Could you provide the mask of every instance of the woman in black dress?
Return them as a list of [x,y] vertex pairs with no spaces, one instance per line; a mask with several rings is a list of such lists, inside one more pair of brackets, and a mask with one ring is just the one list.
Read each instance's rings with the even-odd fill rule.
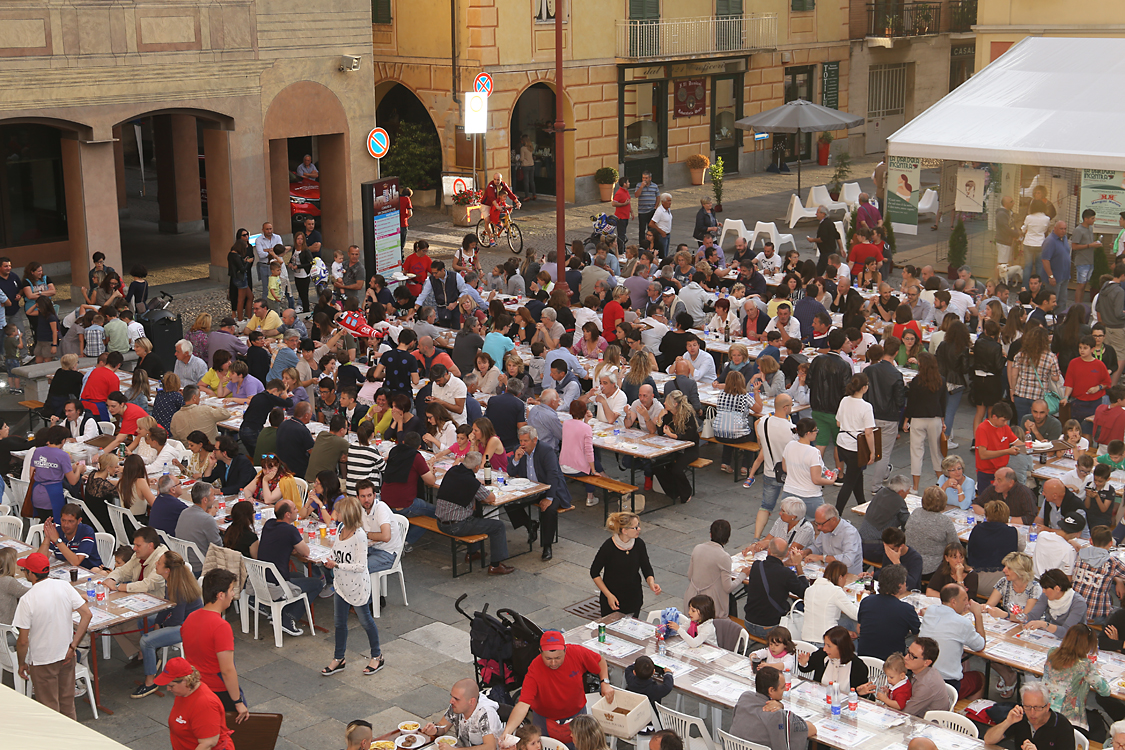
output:
[[656,595],[660,595],[662,588],[656,583],[645,543],[640,538],[640,519],[636,514],[629,512],[617,512],[609,515],[605,528],[613,534],[599,549],[591,565],[590,574],[595,584],[601,593],[599,597],[602,617],[619,610],[622,614],[638,617],[643,603],[642,578]]
[[252,304],[253,294],[250,286],[249,267],[246,258],[250,250],[248,230],[241,228],[236,231],[236,240],[228,254],[229,295],[233,312],[237,320],[245,320],[252,316]]
[[661,421],[661,435],[668,438],[689,442],[692,446],[675,454],[674,460],[656,467],[654,473],[668,496],[687,504],[692,498],[692,486],[686,472],[688,465],[699,457],[698,443],[699,433],[694,411],[687,398],[680,390],[669,392],[665,399],[665,412]]

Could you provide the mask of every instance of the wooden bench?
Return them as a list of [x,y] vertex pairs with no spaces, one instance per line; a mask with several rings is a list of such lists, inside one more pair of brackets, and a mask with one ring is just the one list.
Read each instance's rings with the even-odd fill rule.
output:
[[[722,446],[728,446],[735,449],[733,464],[733,478],[736,483],[740,481],[740,467],[742,452],[746,451],[754,453],[758,453],[761,449],[760,445],[755,441],[749,440],[739,443],[732,443],[724,442],[715,438],[701,438],[705,441]],[[693,481],[693,490],[694,488],[694,479]]]
[[688,465],[688,467],[691,471],[691,481],[693,492],[693,496],[696,492],[696,487],[695,474],[697,469],[703,469],[713,464],[713,460],[702,458],[697,458]]
[[[451,558],[453,575],[454,579],[463,573],[458,573],[458,557],[462,549],[468,553],[470,549],[470,545],[487,541],[488,534],[479,534],[464,536],[454,536],[441,530],[436,519],[423,516],[409,518],[410,525],[418,527],[450,539],[451,545]],[[486,553],[482,551],[481,564],[482,569],[487,567],[487,560]],[[469,554],[468,559],[469,568],[467,572],[472,573],[472,558]]]
[[[27,396],[45,402],[50,386],[48,376],[52,376],[61,366],[59,359],[43,363],[33,363],[14,368],[14,372],[8,373],[29,382],[21,382]],[[121,369],[128,372],[132,371],[138,358],[134,350],[123,354],[124,362]],[[97,358],[80,357],[76,369],[80,369],[96,366]]]
[[17,403],[28,410],[29,424],[29,431],[34,431],[34,419],[37,417],[44,420],[45,424],[47,423],[39,410],[45,406],[44,402],[33,400],[24,400]]
[[624,496],[637,491],[639,487],[609,478],[596,475],[588,476],[574,476],[570,477],[595,489],[601,489],[603,494],[603,522],[608,520],[610,499],[614,494],[619,498],[619,510],[624,510]]

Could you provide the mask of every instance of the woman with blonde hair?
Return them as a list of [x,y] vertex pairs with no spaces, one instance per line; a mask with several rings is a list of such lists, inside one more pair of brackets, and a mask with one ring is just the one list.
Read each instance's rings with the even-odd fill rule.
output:
[[367,537],[363,526],[364,512],[358,498],[345,496],[337,502],[334,510],[341,530],[332,551],[332,555],[323,565],[334,572],[334,608],[335,642],[334,658],[320,673],[325,676],[334,674],[346,668],[345,656],[348,634],[348,610],[354,608],[361,625],[367,634],[370,648],[370,659],[363,671],[364,676],[373,675],[384,667],[384,660],[381,654],[378,630],[371,611],[372,587],[367,565]]
[[738,372],[742,374],[745,383],[746,376],[753,371],[753,365],[750,359],[747,347],[741,343],[735,343],[730,346],[727,359],[714,384],[716,388],[722,384],[729,373],[734,372]]
[[142,336],[134,341],[133,348],[138,358],[135,369],[143,369],[148,373],[150,377],[159,380],[163,379],[165,372],[165,368],[158,356],[153,353],[153,346],[150,340],[146,337]]
[[103,529],[112,529],[112,524],[106,505],[115,505],[118,496],[116,475],[121,462],[118,456],[112,453],[104,453],[98,458],[96,471],[87,480],[84,487],[84,500],[89,510],[101,524]]
[[[721,472],[729,474],[733,474],[732,461],[736,455],[736,448],[731,444],[745,442],[753,433],[749,416],[752,404],[752,397],[748,394],[743,374],[738,371],[730,371],[723,380],[722,391],[716,400],[716,414],[713,422],[716,439],[724,443],[722,451]],[[743,471],[749,471],[744,465]]]
[[51,380],[44,408],[41,412],[47,418],[54,416],[63,417],[66,401],[79,397],[83,389],[83,374],[77,370],[77,366],[79,358],[77,354],[64,354],[60,359],[60,369],[55,372]]
[[635,353],[629,358],[629,370],[622,379],[621,390],[625,393],[628,403],[632,404],[638,400],[641,386],[650,384],[655,394],[658,388],[651,374],[655,371],[649,353],[642,350]]
[[699,433],[695,413],[686,396],[680,390],[673,390],[665,398],[665,412],[661,420],[660,433],[664,437],[688,442],[690,447],[675,454],[674,460],[655,468],[654,472],[668,496],[687,504],[692,498],[692,487],[686,473],[688,466],[699,457]]
[[162,648],[181,643],[180,629],[186,617],[203,606],[201,588],[183,558],[174,551],[166,551],[156,563],[156,571],[165,581],[165,598],[175,606],[147,618],[147,631],[140,637],[139,644],[145,675],[145,682],[132,692],[131,698],[142,698],[156,692],[155,678],[159,671],[157,661],[157,651]]
[[1043,673],[1043,685],[1049,692],[1053,709],[1058,711],[1074,726],[1088,736],[1090,730],[1086,715],[1086,704],[1088,694],[1091,688],[1103,697],[1110,695],[1110,685],[1099,672],[1095,661],[1098,648],[1098,634],[1086,623],[1080,623],[1069,628],[1060,645],[1048,650]]
[[762,388],[763,398],[772,398],[786,391],[786,387],[784,373],[780,370],[780,365],[774,357],[766,355],[757,358],[758,371],[750,379],[749,388],[754,391],[758,387]]
[[603,372],[615,372],[619,375],[618,379],[620,380],[620,372],[624,364],[620,347],[616,344],[610,344],[606,348],[599,363],[594,368],[593,373],[593,382],[598,383]]
[[162,381],[163,390],[157,393],[153,405],[152,414],[159,424],[167,430],[171,431],[171,420],[175,413],[184,406],[184,399],[180,390],[181,384],[179,377],[173,372],[166,372]]
[[640,539],[640,517],[633,512],[618,512],[609,514],[605,527],[612,534],[601,546],[595,556],[590,568],[591,578],[600,592],[599,598],[602,617],[615,612],[638,617],[643,603],[642,579],[658,597],[662,590],[655,580],[654,573],[644,541]]
[[206,352],[209,337],[212,325],[212,317],[208,312],[198,314],[191,328],[184,338],[193,344],[194,351],[199,353]]
[[985,520],[974,525],[968,539],[966,560],[978,573],[979,591],[991,593],[996,584],[1003,575],[1004,559],[1011,553],[1020,551],[1022,547],[1022,540],[1016,528],[1009,525],[1010,517],[1010,508],[1003,500],[992,500],[984,506]]
[[534,384],[531,377],[526,370],[523,359],[513,350],[505,356],[502,370],[500,374],[498,387],[506,389],[509,380],[518,380],[522,382],[524,387],[521,397],[524,400],[533,393]]
[[276,455],[264,455],[261,460],[261,468],[243,491],[246,498],[272,506],[283,499],[292,502],[299,511],[302,506],[301,492],[292,472]]
[[148,443],[149,434],[152,428],[160,426],[157,420],[152,416],[137,419],[136,428],[137,431],[132,440],[128,445],[128,451],[132,454],[140,455],[146,464],[150,463],[156,458],[158,451],[152,448]]
[[569,727],[575,750],[608,750],[605,734],[596,718],[588,714],[583,714],[575,717],[570,723]]

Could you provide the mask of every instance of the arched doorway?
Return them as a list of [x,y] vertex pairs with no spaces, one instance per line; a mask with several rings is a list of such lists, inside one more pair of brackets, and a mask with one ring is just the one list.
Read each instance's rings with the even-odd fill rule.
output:
[[63,131],[49,124],[25,123],[0,123],[0,152],[4,167],[0,172],[0,249],[67,241],[69,237],[62,147]]
[[540,82],[530,86],[521,94],[512,111],[511,127],[512,175],[519,175],[520,165],[519,155],[523,136],[527,136],[534,154],[535,165],[532,170],[534,177],[534,191],[525,176],[524,181],[513,179],[514,185],[521,193],[528,192],[554,196],[556,182],[555,135],[547,131],[552,127],[556,117],[555,93],[547,84]]
[[376,86],[376,122],[389,133],[391,144],[389,152],[380,162],[380,174],[387,176],[399,176],[402,187],[409,187],[414,190],[434,190],[439,186],[442,167],[442,150],[439,135],[429,112],[419,98],[408,87],[393,81],[386,81]]

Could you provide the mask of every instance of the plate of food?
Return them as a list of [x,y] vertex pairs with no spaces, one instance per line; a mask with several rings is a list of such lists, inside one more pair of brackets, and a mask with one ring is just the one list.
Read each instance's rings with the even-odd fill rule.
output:
[[404,721],[397,726],[399,730],[404,733],[408,733],[417,732],[420,728],[420,723],[416,721]]
[[[411,732],[407,732],[399,736],[395,741],[395,747],[404,750],[408,750],[411,748],[420,748],[429,742],[428,738],[421,734]],[[417,722],[404,722],[404,724],[412,724],[416,727],[418,726]]]
[[375,750],[395,750],[395,742],[388,740],[379,740],[371,743],[371,747]]
[[451,748],[457,745],[457,738],[450,735],[445,735],[437,738],[435,741],[438,746],[442,748]]

